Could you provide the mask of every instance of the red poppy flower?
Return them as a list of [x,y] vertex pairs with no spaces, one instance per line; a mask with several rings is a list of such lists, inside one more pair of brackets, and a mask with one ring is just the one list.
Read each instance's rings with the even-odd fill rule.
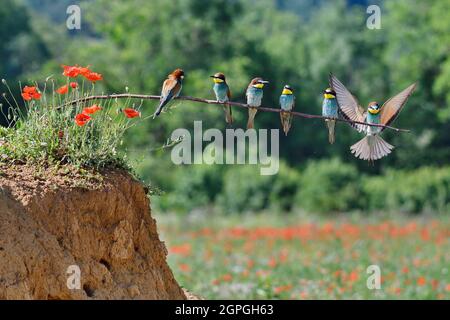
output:
[[191,253],[191,244],[187,243],[176,246],[173,246],[169,248],[169,252],[173,254],[177,254],[185,256],[189,256]]
[[82,75],[84,76],[89,73],[91,72],[88,67],[81,67],[77,65],[73,66],[69,66],[63,65],[63,70],[64,68],[63,75],[65,76],[74,78],[78,76],[78,75]]
[[91,70],[87,67],[79,67],[79,73],[80,75],[85,76],[90,73],[91,73]]
[[70,87],[74,89],[78,87],[78,83],[76,82],[70,82]]
[[268,263],[268,266],[272,268],[275,268],[277,266],[277,262],[275,258],[271,258]]
[[63,65],[63,75],[69,77],[75,78],[76,77],[80,74],[80,68],[77,66],[69,66]]
[[139,117],[140,116],[140,112],[137,111],[131,108],[127,108],[123,110],[124,113],[126,117],[131,118]]
[[292,289],[292,285],[281,285],[283,286],[279,286],[274,288],[274,292],[278,294],[285,292],[291,291]]
[[33,93],[37,91],[37,88],[34,86],[25,86],[22,91],[25,93]]
[[36,87],[34,86],[28,87],[30,86],[25,86],[22,91],[22,96],[24,100],[28,101],[32,99],[34,99],[39,100],[41,97],[41,93],[38,92]]
[[75,116],[75,123],[79,126],[84,126],[90,119],[91,121],[91,117],[85,114],[81,113]]
[[62,86],[56,90],[57,93],[62,95],[68,93],[68,85],[63,85],[65,86]]
[[422,276],[418,278],[417,281],[417,285],[422,286],[424,286],[426,284],[426,280],[425,277]]
[[350,282],[354,282],[358,280],[359,279],[359,275],[358,275],[357,271],[352,271],[349,276],[348,279]]
[[94,105],[90,106],[92,107],[87,107],[83,109],[82,113],[86,115],[93,114],[102,109],[103,108],[99,106],[94,104]]
[[28,93],[22,93],[22,96],[24,100],[28,101],[32,99],[30,94]]
[[182,263],[179,264],[179,269],[184,272],[190,272],[191,270],[190,266],[186,264]]
[[225,274],[222,276],[222,280],[226,282],[228,282],[232,281],[233,278],[231,274]]
[[97,82],[95,81],[101,80],[103,79],[102,75],[98,73],[89,71],[90,72],[88,72],[82,75],[86,78],[86,79],[92,82]]

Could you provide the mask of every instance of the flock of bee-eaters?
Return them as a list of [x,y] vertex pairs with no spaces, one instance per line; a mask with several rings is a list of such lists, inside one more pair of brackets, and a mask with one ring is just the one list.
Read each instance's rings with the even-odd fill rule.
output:
[[[366,111],[359,104],[357,100],[350,92],[334,75],[330,74],[329,87],[323,91],[322,116],[327,117],[325,121],[329,132],[329,141],[332,145],[335,140],[335,132],[336,119],[341,118],[349,120],[350,125],[358,131],[364,133],[365,137],[350,147],[351,152],[358,158],[370,161],[378,160],[391,153],[393,147],[379,136],[386,127],[370,126],[354,122],[361,122],[371,124],[389,125],[397,116],[416,87],[416,82],[388,100],[381,106],[376,102],[370,102]],[[174,98],[180,95],[185,72],[181,69],[175,69],[163,83],[159,105],[154,116],[158,116],[164,107]],[[254,128],[254,120],[259,107],[261,106],[264,86],[269,82],[257,76],[250,81],[246,91],[247,105],[249,106],[247,128]],[[231,98],[231,92],[224,74],[220,72],[210,76],[214,83],[213,90],[219,103],[223,103],[226,123],[231,124],[233,120],[231,106],[227,104]],[[279,101],[281,109],[280,115],[283,131],[287,134],[291,126],[293,116],[290,112],[294,109],[295,101],[293,90],[289,85],[284,85]]]

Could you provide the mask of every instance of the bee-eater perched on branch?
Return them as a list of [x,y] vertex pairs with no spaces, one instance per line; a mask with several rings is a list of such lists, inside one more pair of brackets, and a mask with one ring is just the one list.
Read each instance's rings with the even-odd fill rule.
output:
[[[224,74],[219,72],[209,77],[213,78],[214,84],[213,88],[217,101],[221,103],[225,103],[229,101],[231,97],[231,93]],[[232,117],[232,113],[231,106],[229,105],[224,105],[225,119],[227,124],[231,125],[233,121]]]
[[248,111],[249,115],[247,126],[247,130],[254,127],[254,119],[257,112],[257,108],[261,105],[263,94],[263,88],[265,84],[270,82],[266,81],[259,77],[255,77],[257,78],[252,79],[246,90],[247,104],[251,107]]
[[[328,88],[324,90],[323,94],[322,115],[328,117],[334,118],[338,118],[338,105],[336,99],[336,93],[332,88]],[[326,119],[325,118],[325,122],[327,126],[329,134],[329,143],[332,144],[335,142],[335,130],[336,120]]]
[[287,136],[288,132],[290,129],[292,122],[293,115],[292,114],[288,112],[283,112],[286,111],[292,111],[294,107],[295,102],[295,98],[293,94],[293,90],[289,85],[285,85],[283,88],[282,93],[280,96],[279,100],[280,106],[282,110],[280,113],[280,116],[283,130],[286,136]]
[[[366,111],[360,106],[357,100],[335,76],[330,75],[330,85],[335,91],[339,107],[344,117],[345,118],[353,121],[366,122],[370,124],[376,124],[389,125],[398,115],[407,101],[408,97],[412,94],[416,86],[415,82],[396,95],[388,100],[380,107],[377,102],[370,102]],[[377,160],[391,153],[394,147],[388,143],[378,135],[385,129],[381,127],[369,126],[361,124],[350,124],[360,132],[364,132],[367,136],[350,147],[352,153],[358,158],[371,161]]]
[[181,69],[176,69],[170,74],[169,74],[167,79],[163,83],[161,94],[160,102],[156,111],[153,117],[154,118],[160,114],[164,106],[168,104],[173,98],[178,97],[181,91],[182,87],[182,82],[184,78],[184,71]]

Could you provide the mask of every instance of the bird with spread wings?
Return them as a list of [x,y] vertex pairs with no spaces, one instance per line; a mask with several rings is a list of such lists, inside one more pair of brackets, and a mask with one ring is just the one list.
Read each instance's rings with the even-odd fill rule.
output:
[[[377,124],[388,125],[394,121],[399,114],[416,87],[416,83],[412,84],[396,95],[388,100],[380,107],[377,102],[370,102],[367,111],[360,106],[357,100],[350,92],[334,75],[330,74],[329,82],[331,88],[335,91],[340,113],[344,118],[352,121],[363,122],[370,124]],[[359,132],[363,132],[367,135],[355,144],[350,147],[351,152],[358,158],[365,160],[372,161],[377,160],[391,153],[394,147],[381,138],[380,135],[384,128],[382,127],[354,123],[350,124]]]

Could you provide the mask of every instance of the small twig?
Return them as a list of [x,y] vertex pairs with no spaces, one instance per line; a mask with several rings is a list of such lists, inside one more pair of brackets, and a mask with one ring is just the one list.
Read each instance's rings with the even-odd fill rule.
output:
[[[90,96],[74,100],[58,107],[58,108],[62,108],[62,107],[92,100],[98,100],[113,99],[128,98],[148,100],[159,100],[161,96],[155,95],[150,95],[136,94],[125,93],[121,94],[101,95]],[[393,130],[397,132],[410,132],[410,130],[397,128],[391,126],[380,124],[371,124],[364,122],[354,121],[340,118],[336,118],[326,117],[321,115],[317,115],[309,114],[293,111],[287,112],[294,116],[312,119],[326,119],[349,123],[354,124],[360,124],[370,126],[385,128]],[[215,100],[211,100],[187,96],[181,96],[174,99],[180,100],[191,101],[202,103],[217,105],[226,105]],[[261,106],[257,109],[261,111],[279,113],[282,111],[279,107],[278,109],[267,107]],[[246,104],[229,101],[225,104],[242,108],[252,108]]]

